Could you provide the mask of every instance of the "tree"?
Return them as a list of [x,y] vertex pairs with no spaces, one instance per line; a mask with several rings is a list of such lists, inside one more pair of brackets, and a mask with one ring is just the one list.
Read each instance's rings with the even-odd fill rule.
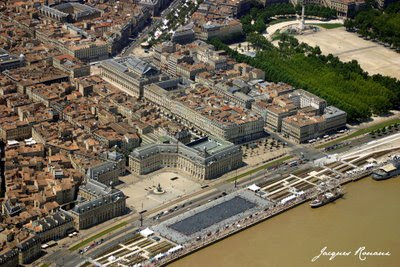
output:
[[273,82],[285,82],[297,88],[301,88],[325,99],[329,103],[347,112],[348,121],[362,121],[368,118],[373,114],[383,114],[392,109],[400,107],[400,81],[380,75],[369,76],[367,72],[363,71],[357,61],[341,62],[339,58],[330,54],[326,56],[321,54],[319,48],[315,48],[303,43],[299,43],[294,37],[284,34],[279,37],[279,48],[275,47],[261,35],[253,32],[247,34],[246,39],[252,46],[258,49],[257,56],[253,58],[243,55],[231,49],[225,44],[217,39],[210,41],[218,50],[225,50],[227,54],[239,62],[244,62],[265,72],[266,79]]

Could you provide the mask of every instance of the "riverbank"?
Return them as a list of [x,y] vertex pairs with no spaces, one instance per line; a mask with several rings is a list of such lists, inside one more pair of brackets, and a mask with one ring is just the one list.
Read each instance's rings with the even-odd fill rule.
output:
[[[357,182],[346,185],[346,194],[344,198],[318,209],[312,209],[306,204],[301,205],[234,235],[186,257],[181,259],[170,265],[175,267],[186,266],[276,266],[308,266],[312,264],[316,266],[384,266],[397,266],[400,261],[400,254],[397,250],[400,246],[400,233],[397,223],[400,218],[400,208],[398,204],[398,197],[400,193],[400,178],[377,182],[368,177]],[[363,246],[370,250],[387,250],[391,251],[391,256],[381,257],[370,257],[365,261],[360,261],[356,256],[338,257],[331,261],[324,257],[312,263],[311,259],[318,254],[324,246],[337,251],[344,250],[354,250]]]
[[[291,209],[313,198],[315,191],[313,188],[306,191],[302,194],[291,200],[284,203],[281,202],[270,208],[266,208],[263,212],[257,213],[234,224],[229,226],[222,230],[217,232],[210,236],[205,237],[192,243],[188,243],[184,245],[184,248],[152,263],[155,265],[165,265],[175,261],[182,257],[189,255],[199,250],[209,246],[228,237],[242,231],[247,228],[251,227],[264,221]],[[347,175],[337,181],[340,184],[344,184],[361,179],[370,174],[371,171],[365,171],[355,174]]]

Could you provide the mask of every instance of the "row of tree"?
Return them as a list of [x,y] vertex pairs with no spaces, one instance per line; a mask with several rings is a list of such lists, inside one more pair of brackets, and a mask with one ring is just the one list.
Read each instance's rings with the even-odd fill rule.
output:
[[344,25],[348,31],[357,31],[361,35],[368,38],[380,41],[400,50],[400,2],[398,2],[390,5],[383,11],[376,9],[372,6],[368,6],[365,10],[363,10],[356,14],[355,19],[349,19],[345,21]]
[[326,56],[321,54],[319,47],[312,47],[304,43],[299,43],[297,39],[285,34],[280,35],[279,47],[274,46],[258,33],[247,34],[247,39],[258,51],[254,58],[243,55],[231,49],[219,39],[212,40],[212,44],[218,49],[222,49],[239,62],[245,62],[265,71],[266,79],[275,82],[286,82],[298,88],[302,88],[327,100],[330,105],[334,105],[347,112],[349,121],[360,121],[368,118],[373,114],[383,114],[399,105],[400,95],[400,82],[396,79],[379,75],[370,76],[362,70],[357,61],[343,63],[336,57],[330,54]]
[[[294,16],[297,14],[301,14],[301,5],[294,6],[288,3],[286,4],[275,4],[270,6],[266,8],[256,7],[252,8],[248,14],[241,17],[241,23],[242,23],[244,32],[248,33],[252,32],[256,32],[260,33],[264,32],[268,23],[270,23],[273,18],[279,15],[280,16],[289,15]],[[315,5],[305,5],[305,16],[313,16],[322,18],[327,19],[335,18],[336,14],[336,11],[326,7]]]

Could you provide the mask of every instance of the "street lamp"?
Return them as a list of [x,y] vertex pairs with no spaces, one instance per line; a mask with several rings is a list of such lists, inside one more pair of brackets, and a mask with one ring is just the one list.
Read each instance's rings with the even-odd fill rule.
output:
[[142,208],[140,212],[140,227],[144,226],[143,225],[143,211],[144,213],[143,206],[143,201],[142,203]]

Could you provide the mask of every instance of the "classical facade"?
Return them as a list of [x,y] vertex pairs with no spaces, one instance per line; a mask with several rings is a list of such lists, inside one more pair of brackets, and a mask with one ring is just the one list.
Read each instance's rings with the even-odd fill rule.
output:
[[297,5],[303,3],[306,5],[311,4],[323,6],[333,9],[337,11],[337,16],[344,17],[353,16],[358,9],[365,4],[365,0],[301,0],[303,1],[297,0],[290,0],[290,1],[293,5]]
[[215,178],[239,167],[243,165],[242,158],[242,152],[240,147],[228,142],[214,138],[206,137],[184,145],[179,142],[171,141],[170,143],[156,144],[150,144],[134,150],[129,157],[129,167],[132,172],[139,175],[148,173],[165,167],[178,169],[197,179],[210,179]]
[[0,126],[0,138],[4,140],[21,140],[26,139],[31,137],[31,131],[32,127],[29,123],[21,121],[15,121],[17,122],[9,123],[4,123],[4,124]]
[[199,27],[196,28],[196,38],[205,41],[210,40],[217,37],[222,38],[224,38],[232,36],[239,35],[243,33],[242,25],[240,21],[227,18],[226,20],[225,20],[221,23],[211,21],[203,24]]
[[132,96],[139,98],[143,96],[143,87],[148,84],[154,83],[162,80],[166,80],[167,76],[163,75],[155,68],[151,65],[144,61],[140,59],[132,57],[125,57],[118,59],[112,59],[103,61],[99,67],[100,69],[100,75],[105,81],[109,82],[117,87],[124,92]]
[[95,180],[103,184],[108,186],[111,185],[115,185],[118,183],[118,179],[119,175],[121,172],[120,167],[122,167],[115,162],[107,161],[106,161],[89,168],[87,172],[87,175],[90,179]]
[[63,211],[58,211],[58,212],[32,222],[24,226],[31,232],[41,239],[41,242],[44,243],[50,240],[54,240],[62,238],[66,236],[69,230],[73,229],[74,225],[72,217]]
[[[239,119],[232,121],[224,118],[218,119],[212,116],[208,113],[203,112],[205,108],[201,108],[204,102],[198,105],[190,104],[184,101],[180,101],[179,95],[185,94],[185,90],[189,85],[178,86],[178,80],[170,80],[169,82],[159,83],[146,87],[144,94],[144,98],[156,106],[168,116],[180,122],[187,127],[197,129],[207,135],[210,135],[231,142],[238,143],[260,137],[264,134],[264,118],[253,113],[245,113],[243,110],[243,116]],[[226,116],[230,114],[228,108],[225,112]]]
[[31,234],[26,230],[24,229],[18,232],[13,230],[7,229],[6,230],[2,229],[0,233],[0,266],[14,267],[23,265],[28,264],[40,256],[41,252],[41,242],[40,238],[36,236]]
[[0,72],[5,71],[3,70],[18,68],[24,65],[24,57],[23,55],[19,56],[12,55],[10,54],[5,50],[1,48],[0,49]]
[[327,134],[332,133],[346,126],[347,114],[343,111],[337,108],[332,106],[328,106],[325,110],[324,114],[320,116],[311,116],[303,113],[299,113],[295,115],[284,118],[282,122],[282,131],[283,135],[299,143],[303,143],[311,139],[317,138]]
[[41,252],[41,241],[39,237],[33,235],[22,241],[17,245],[19,252],[19,257],[18,255],[20,265],[25,264],[31,263],[34,260],[40,256]]
[[221,122],[216,120],[211,117],[198,112],[198,110],[178,101],[173,101],[175,102],[171,111],[175,118],[182,121],[184,125],[190,128],[196,128],[205,133],[234,143],[239,143],[258,138],[264,134],[264,119],[260,116],[250,115],[248,120],[236,123],[228,120]]
[[63,3],[51,7],[44,5],[38,7],[39,13],[52,19],[62,22],[71,21],[69,22],[75,21],[79,21],[96,18],[101,16],[101,11],[95,8],[85,5],[78,3],[72,2]]
[[80,186],[79,195],[83,201],[77,204],[73,209],[67,212],[73,217],[75,229],[79,230],[82,229],[86,229],[103,222],[122,215],[126,212],[126,197],[120,190],[112,188],[94,180],[89,179],[85,185]]
[[70,78],[72,79],[90,75],[90,65],[86,64],[83,63],[76,59],[70,55],[59,55],[61,56],[57,56],[53,57],[53,66],[65,72],[69,73]]

